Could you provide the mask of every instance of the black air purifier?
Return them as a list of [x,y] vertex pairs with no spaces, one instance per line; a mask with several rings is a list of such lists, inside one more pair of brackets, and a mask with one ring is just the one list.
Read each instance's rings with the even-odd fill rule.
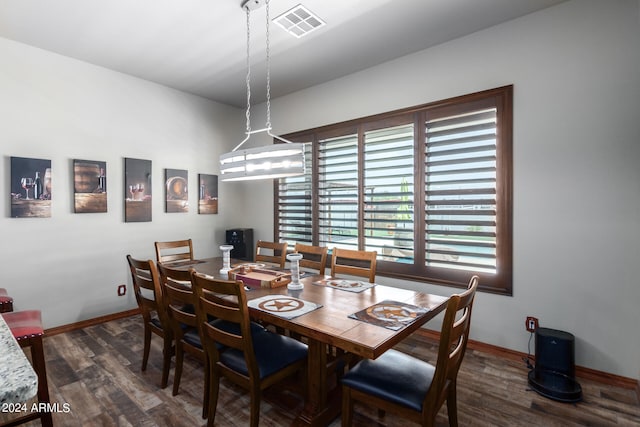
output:
[[253,229],[249,228],[240,228],[236,229],[232,229],[226,230],[226,244],[234,246],[230,253],[231,258],[240,260],[253,261],[254,252],[253,239]]
[[575,379],[574,347],[575,339],[573,335],[567,332],[546,328],[537,328],[535,334],[535,368],[529,372],[528,381],[531,388],[540,394],[551,399],[564,402],[576,402],[582,400],[582,392],[580,384]]

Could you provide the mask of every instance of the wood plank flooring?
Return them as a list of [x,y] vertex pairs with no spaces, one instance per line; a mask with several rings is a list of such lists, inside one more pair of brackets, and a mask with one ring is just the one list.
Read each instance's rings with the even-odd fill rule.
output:
[[[172,397],[173,369],[167,389],[159,389],[161,362],[161,341],[154,335],[147,372],[140,372],[142,348],[142,323],[139,315],[44,338],[51,400],[61,410],[53,415],[55,426],[103,426],[201,426],[206,424],[200,415],[204,371],[199,361],[187,355],[179,395]],[[527,370],[522,361],[507,359],[476,351],[468,351],[459,374],[458,409],[460,426],[640,426],[640,405],[635,391],[579,379],[585,400],[576,404],[554,402],[528,389],[526,378]],[[266,392],[261,407],[261,426],[289,426],[303,407],[301,397],[276,387]],[[223,379],[216,421],[217,426],[244,426],[248,424],[248,395],[241,389]],[[354,425],[360,427],[381,426],[406,427],[409,423],[390,414],[379,420],[376,410],[357,405]],[[403,342],[398,348],[433,362],[437,347],[433,340],[418,333]],[[446,404],[438,414],[438,426],[447,426]],[[331,423],[331,427],[341,426],[339,418]],[[0,422],[11,416],[0,413]],[[32,422],[26,426],[40,426],[39,422]],[[65,402],[69,410],[64,412]]]

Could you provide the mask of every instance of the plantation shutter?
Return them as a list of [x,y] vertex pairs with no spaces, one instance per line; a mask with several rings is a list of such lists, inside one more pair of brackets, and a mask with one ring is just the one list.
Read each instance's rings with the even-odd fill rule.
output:
[[365,132],[364,141],[364,215],[365,249],[370,251],[377,250],[379,259],[399,262],[412,263],[414,258],[414,124],[408,124]]
[[357,134],[347,135],[319,140],[318,177],[318,228],[319,246],[336,247],[358,249],[358,143]]
[[296,242],[312,244],[312,166],[311,143],[304,144],[305,154],[305,174],[300,176],[281,178],[278,182],[277,216],[278,220],[278,238],[280,242],[286,242],[293,246]]
[[290,243],[301,242],[321,246],[374,251],[378,253],[377,275],[462,288],[466,287],[472,274],[480,277],[479,289],[498,294],[513,295],[513,86],[505,86],[299,132],[286,137],[299,142],[312,141],[310,171],[306,178],[280,180],[276,197],[278,209],[274,237]]
[[497,109],[493,107],[472,109],[465,111],[463,106],[454,114],[441,115],[436,113],[427,115],[426,126],[426,161],[425,218],[426,222],[425,263],[426,267],[439,267],[488,273],[495,273],[497,268],[496,245],[496,225],[497,209],[496,200],[497,166]]

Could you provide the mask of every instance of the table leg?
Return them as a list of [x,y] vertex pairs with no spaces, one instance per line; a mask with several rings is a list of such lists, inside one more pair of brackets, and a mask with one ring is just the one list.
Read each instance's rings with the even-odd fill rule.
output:
[[294,425],[305,426],[326,426],[335,418],[340,414],[340,398],[339,393],[333,393],[329,394],[327,364],[327,344],[312,339],[308,340],[308,394],[303,411],[296,421]]

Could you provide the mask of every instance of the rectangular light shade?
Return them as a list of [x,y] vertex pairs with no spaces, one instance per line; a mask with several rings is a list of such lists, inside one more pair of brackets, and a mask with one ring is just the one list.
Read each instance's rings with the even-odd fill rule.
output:
[[259,179],[272,179],[305,174],[304,143],[286,143],[258,147],[230,152],[220,156],[221,181],[235,181]]

